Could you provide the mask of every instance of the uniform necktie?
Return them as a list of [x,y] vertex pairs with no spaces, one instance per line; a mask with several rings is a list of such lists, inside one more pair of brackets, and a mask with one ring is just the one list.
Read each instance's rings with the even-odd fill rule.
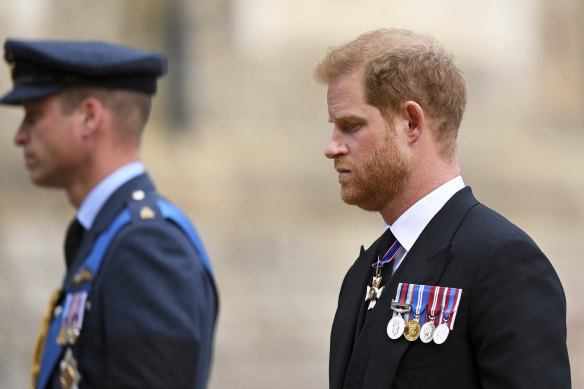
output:
[[69,227],[66,235],[65,246],[65,257],[68,268],[72,264],[82,241],[85,230],[79,221],[75,218],[71,223]]

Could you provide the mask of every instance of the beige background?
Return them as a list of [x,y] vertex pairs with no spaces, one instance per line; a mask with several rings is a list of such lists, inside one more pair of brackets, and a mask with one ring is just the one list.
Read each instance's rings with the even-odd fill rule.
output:
[[[464,178],[482,202],[500,212],[528,232],[551,259],[564,285],[568,304],[568,341],[575,387],[584,387],[584,373],[575,367],[584,363],[584,316],[582,270],[584,219],[584,110],[584,52],[583,3],[578,0],[491,0],[431,0],[354,2],[347,0],[221,0],[165,1],[149,0],[101,1],[22,0],[0,2],[0,37],[110,40],[166,53],[170,58],[170,74],[162,80],[155,110],[144,140],[143,160],[162,192],[184,208],[197,225],[214,264],[221,296],[221,310],[210,388],[322,388],[327,386],[328,337],[342,276],[357,256],[360,244],[369,245],[381,232],[381,218],[344,205],[339,198],[335,172],[322,153],[331,133],[326,114],[325,88],[312,82],[312,68],[331,44],[341,43],[365,31],[381,27],[403,27],[432,34],[453,51],[468,80],[469,104],[459,137],[459,156]],[[18,108],[0,108],[0,160],[0,388],[20,388],[27,385],[30,354],[49,293],[59,285],[63,271],[62,244],[64,229],[74,214],[62,192],[36,188],[29,182],[20,151],[11,142],[22,114]],[[9,74],[0,72],[0,91],[9,89]]]

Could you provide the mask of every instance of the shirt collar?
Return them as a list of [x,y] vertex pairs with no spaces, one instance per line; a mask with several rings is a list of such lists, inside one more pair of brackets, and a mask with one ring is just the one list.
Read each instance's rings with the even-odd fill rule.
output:
[[145,170],[143,165],[139,160],[128,164],[120,168],[101,181],[97,186],[93,188],[83,201],[77,213],[77,218],[87,231],[91,228],[97,215],[106,201],[117,189],[130,180],[138,175],[143,174]]
[[465,187],[464,183],[461,176],[457,176],[439,187],[418,201],[405,212],[390,226],[384,222],[384,232],[388,227],[406,251],[409,251],[419,236],[430,221],[454,194]]

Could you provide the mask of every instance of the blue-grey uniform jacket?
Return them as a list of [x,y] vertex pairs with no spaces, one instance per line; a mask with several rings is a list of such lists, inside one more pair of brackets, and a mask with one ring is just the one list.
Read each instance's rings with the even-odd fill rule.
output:
[[[132,221],[118,232],[107,250],[89,296],[80,335],[73,349],[81,376],[80,389],[95,388],[158,388],[162,389],[179,388],[199,389],[207,386],[211,361],[214,330],[218,309],[218,298],[212,275],[205,267],[198,252],[182,229],[171,221],[162,217],[155,203],[159,198],[148,175],[142,174],[123,185],[109,198],[97,216],[91,229],[86,232],[75,258],[68,258],[66,281],[72,277],[75,270],[87,256],[99,235],[126,206],[132,213]],[[59,363],[53,371],[48,387],[59,388]],[[134,200],[132,193],[142,191],[146,194],[143,199]],[[155,212],[139,215],[145,204]]]

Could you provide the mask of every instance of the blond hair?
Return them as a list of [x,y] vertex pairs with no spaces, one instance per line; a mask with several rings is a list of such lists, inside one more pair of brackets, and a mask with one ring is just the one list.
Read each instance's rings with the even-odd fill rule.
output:
[[436,123],[435,138],[441,146],[441,151],[444,156],[451,156],[455,153],[457,135],[466,105],[466,85],[462,73],[454,63],[453,56],[431,37],[399,29],[381,29],[361,35],[351,42],[330,49],[327,54],[315,68],[315,77],[318,82],[328,84],[335,79],[359,69],[364,68],[364,85],[367,102],[379,109],[389,123],[403,103],[410,100],[417,102],[422,108]]

